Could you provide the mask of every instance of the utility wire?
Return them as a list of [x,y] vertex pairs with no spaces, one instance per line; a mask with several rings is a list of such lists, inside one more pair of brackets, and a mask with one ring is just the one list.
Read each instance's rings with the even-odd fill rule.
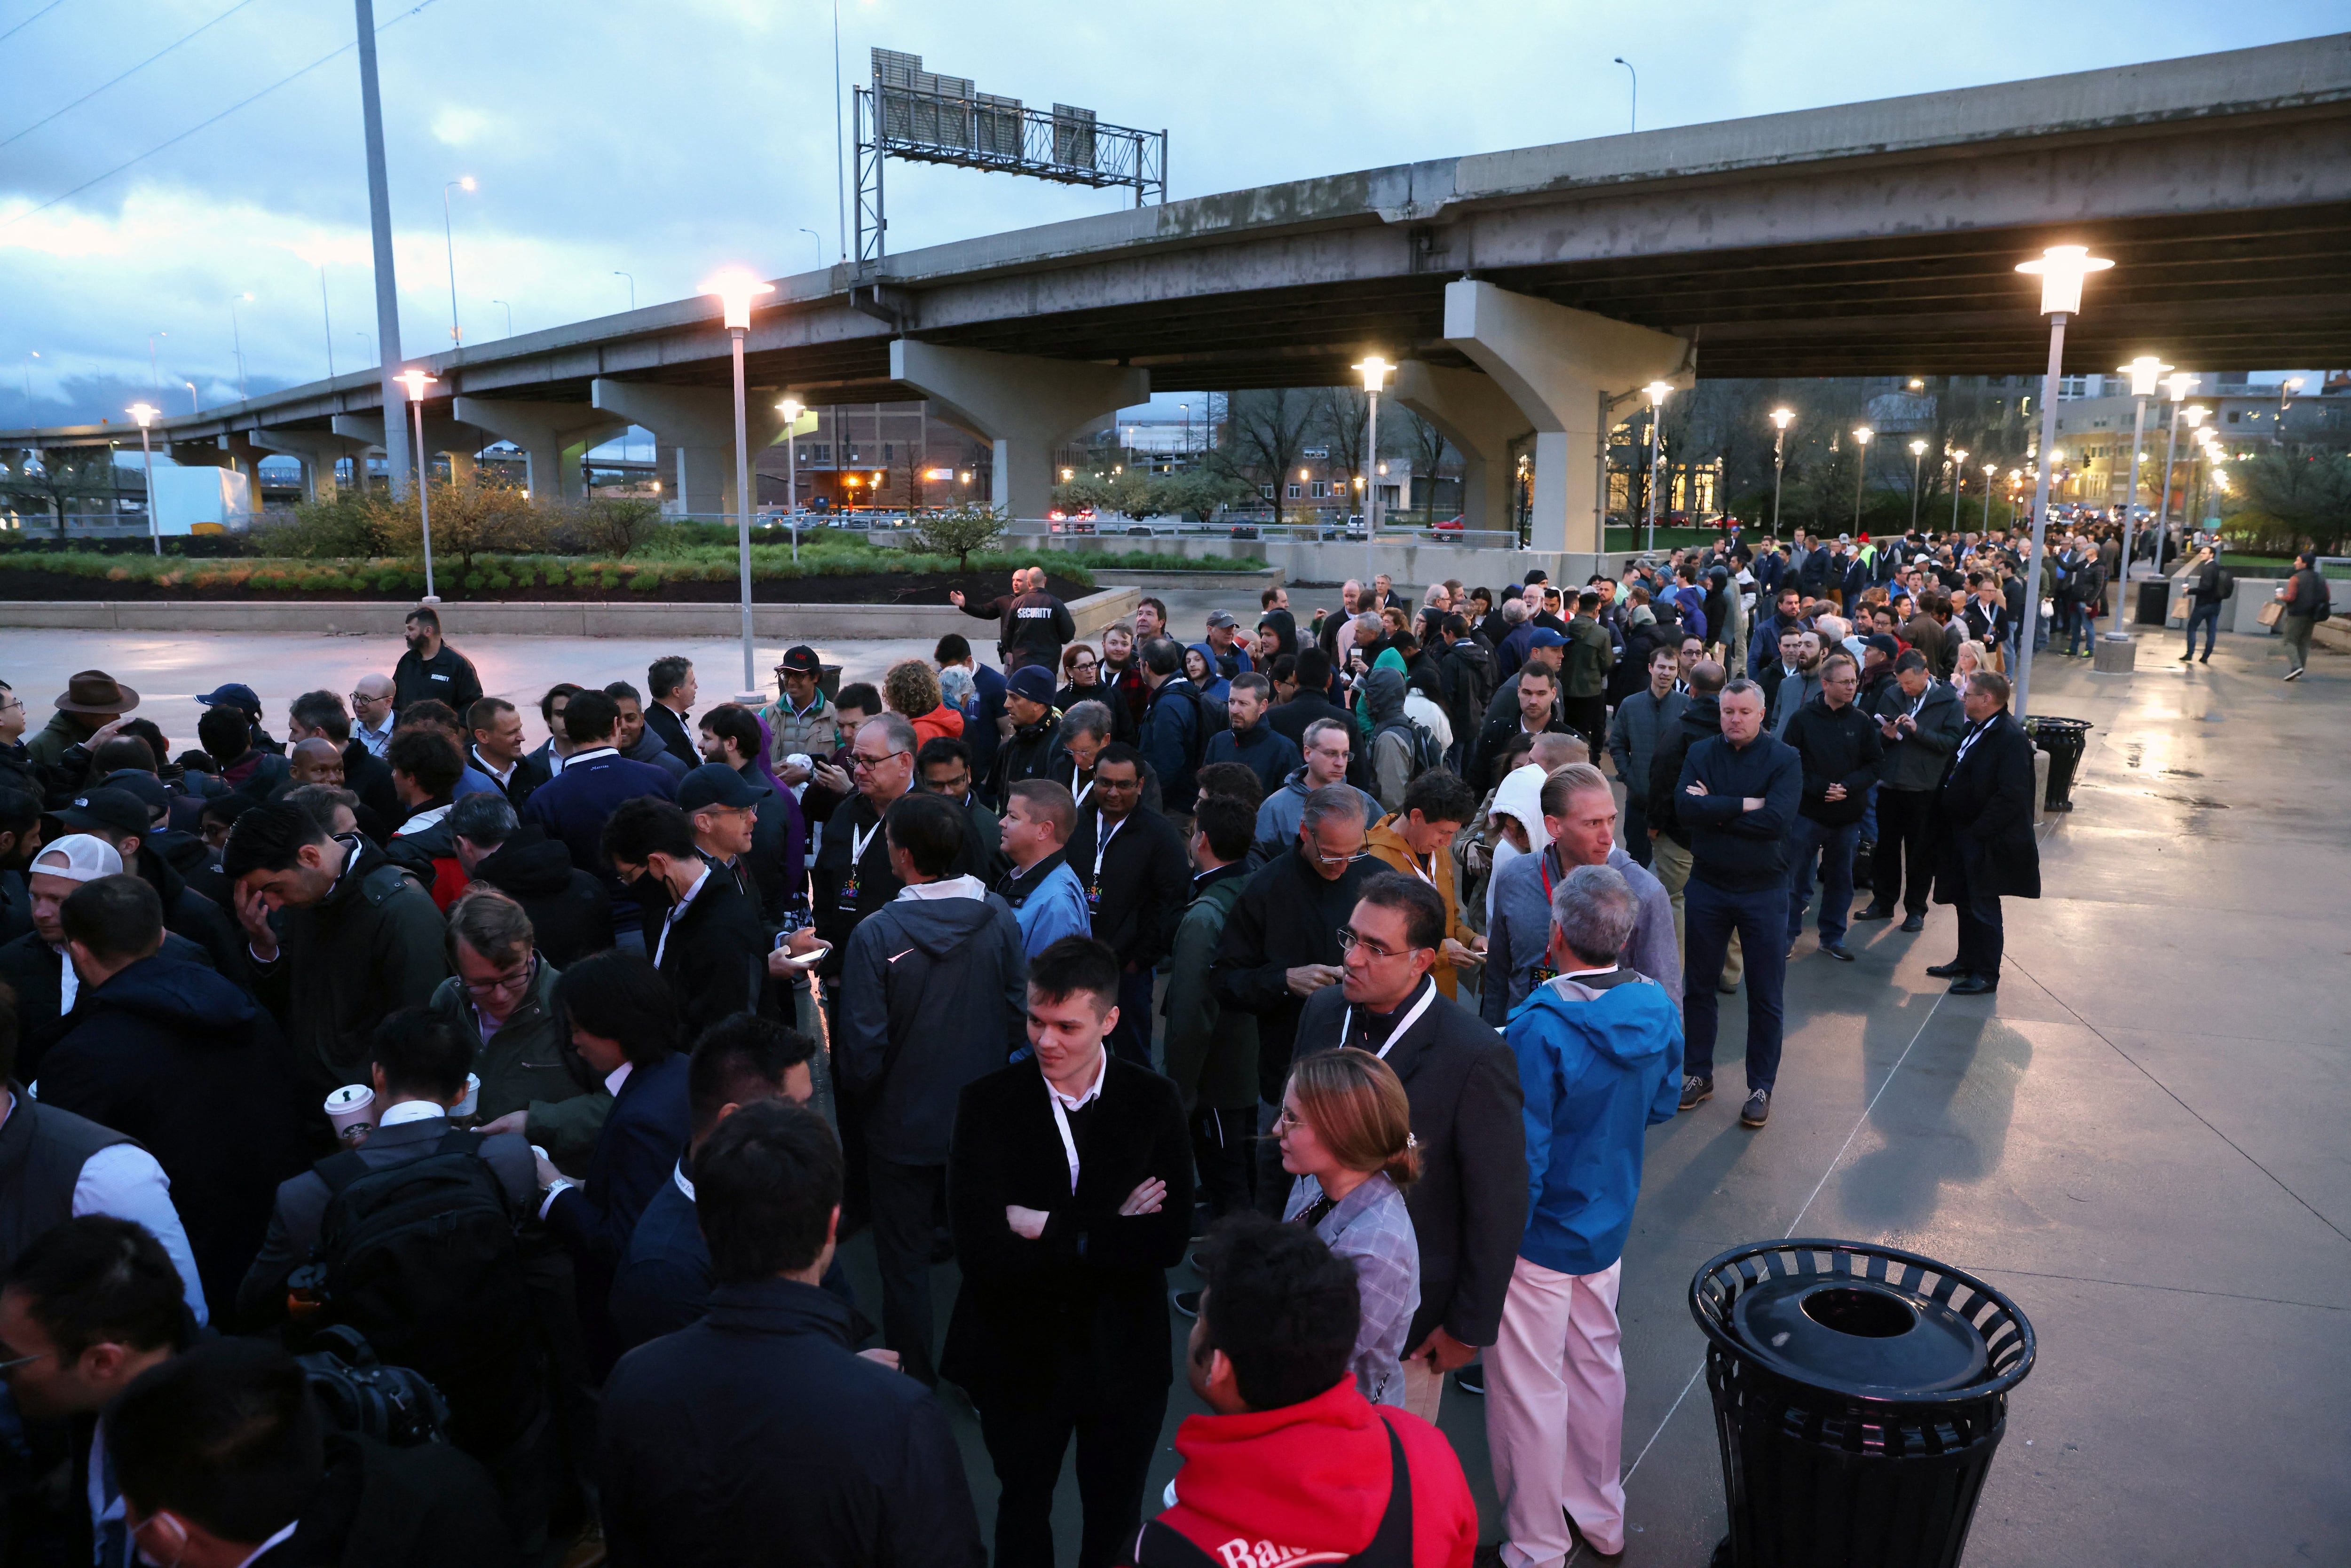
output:
[[[356,48],[356,38],[202,121],[51,200],[0,221],[1,231],[65,202],[162,152]],[[429,8],[436,0],[421,0],[420,4],[376,27],[377,36]]]
[[237,0],[236,4],[105,83],[0,141],[0,148],[4,148],[120,83],[251,4],[254,0]]
[[43,7],[5,33],[0,33],[0,43],[5,40],[65,3],[65,0],[51,0],[50,4]]

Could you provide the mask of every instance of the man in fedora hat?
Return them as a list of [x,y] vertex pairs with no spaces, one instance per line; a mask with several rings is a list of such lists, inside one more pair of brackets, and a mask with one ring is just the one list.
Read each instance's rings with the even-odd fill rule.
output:
[[55,699],[55,712],[45,727],[26,743],[26,756],[51,798],[70,795],[87,781],[94,752],[119,730],[123,716],[137,707],[140,695],[102,671],[89,670],[71,675],[67,691]]

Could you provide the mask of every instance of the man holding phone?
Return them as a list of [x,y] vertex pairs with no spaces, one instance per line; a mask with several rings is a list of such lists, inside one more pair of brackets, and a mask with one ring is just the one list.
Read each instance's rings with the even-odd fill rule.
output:
[[1914,648],[1896,658],[1894,683],[1880,692],[1876,715],[1885,752],[1880,772],[1877,848],[1873,862],[1873,901],[1854,917],[1862,920],[1890,919],[1898,899],[1906,908],[1903,932],[1923,931],[1933,873],[1930,838],[1933,807],[1944,768],[1969,726],[1960,700],[1949,685],[1933,679],[1926,656]]

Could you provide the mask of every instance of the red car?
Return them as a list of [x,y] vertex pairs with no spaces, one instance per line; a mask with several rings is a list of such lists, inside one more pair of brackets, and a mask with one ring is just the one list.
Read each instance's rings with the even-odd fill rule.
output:
[[1450,518],[1432,524],[1433,530],[1441,531],[1461,532],[1466,529],[1465,516],[1458,515]]

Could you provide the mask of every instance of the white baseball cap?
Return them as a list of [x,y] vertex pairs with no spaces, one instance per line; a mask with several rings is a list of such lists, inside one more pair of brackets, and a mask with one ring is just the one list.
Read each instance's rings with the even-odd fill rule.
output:
[[[32,873],[51,875],[84,883],[124,871],[121,856],[110,843],[91,834],[65,835],[43,846],[27,871]],[[62,864],[55,858],[63,856]]]

